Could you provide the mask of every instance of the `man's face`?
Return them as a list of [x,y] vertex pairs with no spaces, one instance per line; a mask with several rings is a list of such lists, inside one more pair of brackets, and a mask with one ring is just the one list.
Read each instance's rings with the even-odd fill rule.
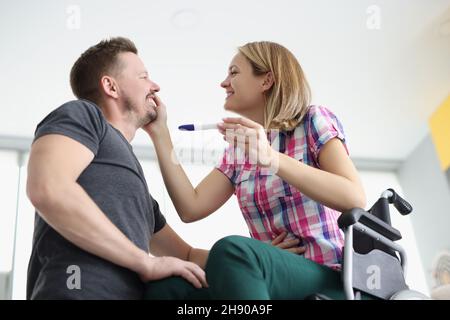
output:
[[119,86],[119,98],[122,102],[125,109],[129,114],[131,120],[136,123],[136,127],[141,127],[156,119],[157,115],[156,109],[156,104],[153,98],[155,92],[159,92],[160,88],[156,83],[150,80],[148,73],[141,59],[136,54],[129,52],[119,54],[119,58],[122,65],[117,81]]

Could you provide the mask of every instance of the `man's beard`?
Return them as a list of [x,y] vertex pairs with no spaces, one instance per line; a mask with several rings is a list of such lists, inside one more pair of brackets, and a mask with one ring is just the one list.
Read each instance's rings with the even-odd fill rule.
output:
[[[130,116],[136,124],[136,127],[140,128],[148,124],[153,121],[157,118],[157,113],[153,110],[147,110],[144,116],[140,116],[139,113],[139,108],[134,104],[129,96],[124,96],[124,105]],[[147,99],[146,99],[144,103],[147,103]]]

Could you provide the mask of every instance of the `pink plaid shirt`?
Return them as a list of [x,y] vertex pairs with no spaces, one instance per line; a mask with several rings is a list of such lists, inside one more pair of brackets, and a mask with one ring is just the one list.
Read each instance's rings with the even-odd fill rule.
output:
[[[248,162],[248,158],[241,161],[233,157],[234,153],[232,147],[228,147],[221,162],[216,168],[226,175],[234,185],[237,198],[242,212],[249,229],[251,237],[270,244],[272,240],[284,230],[288,233],[286,240],[298,238],[301,240],[300,246],[306,246],[305,257],[317,263],[326,265],[335,268],[339,268],[342,256],[343,234],[337,224],[337,219],[340,213],[309,198],[268,170]],[[274,149],[313,167],[320,168],[318,161],[318,156],[321,149],[328,141],[336,137],[342,141],[347,151],[342,125],[334,114],[323,106],[310,106],[307,114],[301,124],[292,131],[280,131],[272,130],[268,135],[269,141]]]

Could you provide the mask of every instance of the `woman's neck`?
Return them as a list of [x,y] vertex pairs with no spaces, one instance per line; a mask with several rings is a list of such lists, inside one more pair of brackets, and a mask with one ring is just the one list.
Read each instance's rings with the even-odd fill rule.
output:
[[245,110],[239,113],[240,115],[260,124],[260,125],[264,126],[264,115],[263,108],[261,107],[262,108]]

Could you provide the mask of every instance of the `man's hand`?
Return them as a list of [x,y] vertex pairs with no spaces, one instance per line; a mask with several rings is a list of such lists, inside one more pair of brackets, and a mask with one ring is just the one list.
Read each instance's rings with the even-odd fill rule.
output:
[[197,288],[208,287],[204,270],[201,269],[197,264],[179,259],[179,258],[165,256],[163,257],[150,257],[149,255],[144,264],[144,269],[139,274],[142,281],[145,282],[162,279],[172,276],[179,276],[184,278]]
[[282,233],[272,240],[272,245],[273,245],[280,248],[280,249],[284,249],[293,253],[299,254],[303,254],[306,250],[305,246],[300,247],[297,245],[301,242],[298,238],[290,240],[284,240],[287,235],[287,231],[283,231]]
[[157,113],[157,115],[156,119],[143,126],[142,129],[149,134],[152,139],[160,134],[168,131],[167,124],[167,115],[166,106],[156,94],[153,94],[153,100],[154,100],[156,104],[156,108],[155,109]]

